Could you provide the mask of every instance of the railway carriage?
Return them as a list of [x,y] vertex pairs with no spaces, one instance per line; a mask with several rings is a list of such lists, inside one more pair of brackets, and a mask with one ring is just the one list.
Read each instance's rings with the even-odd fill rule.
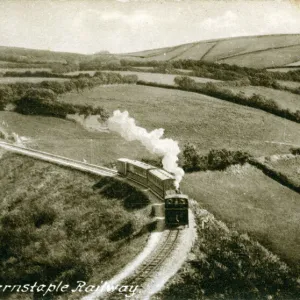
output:
[[150,188],[151,192],[157,195],[157,196],[165,201],[165,222],[166,226],[171,227],[175,226],[188,225],[188,196],[182,194],[175,189],[175,177],[167,171],[163,170],[142,162],[125,158],[117,159],[117,169],[119,174],[146,187]]
[[149,171],[148,178],[148,185],[155,194],[164,199],[167,194],[175,193],[175,187],[174,183],[175,179],[174,176],[167,172],[161,169],[152,169]]
[[152,169],[155,169],[155,167],[139,161],[123,158],[117,160],[117,168],[118,172],[124,176],[145,186],[148,186],[148,171]]

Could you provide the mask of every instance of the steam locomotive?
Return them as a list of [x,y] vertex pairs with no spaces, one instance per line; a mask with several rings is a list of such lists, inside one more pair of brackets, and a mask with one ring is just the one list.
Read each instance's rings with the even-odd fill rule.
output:
[[164,170],[142,162],[124,158],[118,159],[116,164],[119,174],[148,188],[156,195],[165,202],[165,222],[166,226],[170,227],[184,225],[184,226],[189,224],[188,216],[188,196],[180,193],[180,191],[175,189],[175,179],[173,175]]

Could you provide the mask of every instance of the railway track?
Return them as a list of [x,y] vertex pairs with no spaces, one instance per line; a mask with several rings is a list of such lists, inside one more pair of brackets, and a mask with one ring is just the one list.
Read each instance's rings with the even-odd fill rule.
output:
[[[180,232],[180,230],[168,230],[167,236],[163,242],[155,251],[137,270],[134,274],[123,282],[118,285],[127,286],[138,286],[138,292],[130,299],[142,299],[140,294],[142,293],[142,289],[143,285],[147,283],[155,274],[159,269],[165,260],[170,257],[171,252],[173,251],[177,243]],[[113,294],[108,295],[103,299],[112,300],[117,300],[125,298],[125,293],[114,292]]]
[[91,164],[75,160],[65,157],[45,152],[33,149],[18,146],[8,143],[0,141],[0,147],[6,150],[31,157],[37,159],[45,161],[59,165],[68,167],[88,173],[104,176],[108,176],[112,177],[118,175],[117,171],[107,168],[96,165]]

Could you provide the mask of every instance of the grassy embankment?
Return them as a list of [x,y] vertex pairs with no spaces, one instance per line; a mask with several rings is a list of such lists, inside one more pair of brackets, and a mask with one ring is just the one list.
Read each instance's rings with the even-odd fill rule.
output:
[[234,230],[230,229],[222,222],[215,219],[213,215],[202,209],[197,203],[194,207],[197,225],[198,239],[194,245],[188,261],[184,265],[178,273],[170,280],[165,289],[153,298],[162,300],[189,299],[209,300],[218,299],[242,299],[271,299],[294,300],[299,299],[300,286],[299,283],[299,273],[288,266],[277,256],[258,243],[246,234],[241,234]]
[[[1,284],[12,284],[33,283],[37,281],[44,284],[63,281],[67,284],[76,284],[77,279],[95,284],[99,284],[108,279],[122,268],[127,262],[131,261],[144,245],[147,235],[143,228],[149,221],[150,208],[148,206],[148,198],[128,185],[114,180],[93,176],[13,154],[4,154],[0,160],[0,196],[2,200],[0,204],[0,274]],[[77,299],[78,295],[74,294],[70,295],[65,295],[64,299]],[[32,299],[30,295],[22,294],[23,299]],[[15,295],[7,295],[9,300]]]

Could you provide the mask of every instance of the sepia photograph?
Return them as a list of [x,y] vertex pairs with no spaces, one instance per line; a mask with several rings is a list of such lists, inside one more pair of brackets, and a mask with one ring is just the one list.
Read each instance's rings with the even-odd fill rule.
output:
[[0,300],[300,300],[300,7],[300,0],[15,0],[0,0]]

